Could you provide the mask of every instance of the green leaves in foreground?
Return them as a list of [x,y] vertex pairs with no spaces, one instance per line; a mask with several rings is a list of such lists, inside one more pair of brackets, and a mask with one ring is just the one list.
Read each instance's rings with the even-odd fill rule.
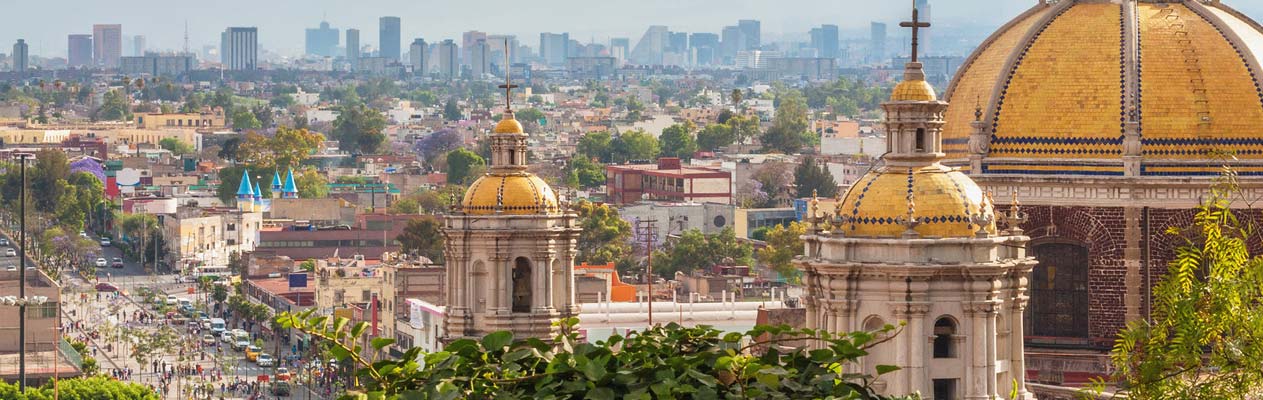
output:
[[[759,326],[742,333],[725,333],[709,327],[687,328],[672,324],[592,343],[581,342],[575,333],[564,334],[549,341],[532,338],[514,338],[510,332],[497,332],[477,340],[461,338],[450,343],[443,351],[425,354],[416,348],[407,350],[399,360],[370,361],[355,344],[363,339],[350,334],[344,321],[312,316],[311,311],[277,316],[278,324],[303,331],[325,342],[340,360],[351,360],[362,388],[344,399],[714,399],[745,398],[794,399],[811,398],[880,399],[868,385],[872,377],[856,370],[856,360],[881,341],[875,341],[879,334],[887,340],[896,334],[892,325],[877,332],[857,332],[843,335],[781,326]],[[560,324],[567,333],[579,322],[572,318]],[[383,339],[373,339],[372,348],[379,350],[390,343]],[[876,371],[880,375],[897,370],[894,366],[879,366]]]

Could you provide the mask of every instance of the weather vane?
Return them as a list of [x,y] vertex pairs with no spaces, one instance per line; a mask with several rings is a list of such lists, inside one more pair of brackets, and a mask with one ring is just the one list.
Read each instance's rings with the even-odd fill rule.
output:
[[511,90],[520,87],[511,83],[511,76],[510,78],[511,69],[509,47],[509,42],[508,38],[504,38],[504,45],[505,69],[505,84],[498,87],[504,89],[506,94],[505,100],[506,104],[506,111],[511,111]]
[[900,27],[911,28],[912,32],[911,41],[911,62],[918,62],[918,44],[919,28],[928,28],[932,25],[928,22],[923,22],[919,20],[919,11],[916,6],[916,0],[913,0],[912,20],[900,23]]

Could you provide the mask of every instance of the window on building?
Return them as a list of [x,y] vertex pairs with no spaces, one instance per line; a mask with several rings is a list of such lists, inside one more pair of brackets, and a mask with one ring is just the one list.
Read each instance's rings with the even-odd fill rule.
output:
[[512,278],[512,312],[529,312],[532,300],[531,286],[531,266],[529,261],[524,257],[518,257],[515,261]]
[[370,290],[362,290],[361,298],[361,302],[368,302],[372,299],[372,294]]
[[954,400],[955,398],[956,379],[933,379],[933,400]]
[[924,152],[926,148],[925,143],[925,128],[919,128],[916,130],[915,145],[915,150],[919,152]]
[[954,341],[954,336],[956,333],[956,323],[949,317],[944,316],[937,320],[934,327],[933,354],[933,358],[952,358],[956,357],[956,351]]
[[333,303],[336,305],[345,304],[345,290],[339,289],[334,292],[333,299]]

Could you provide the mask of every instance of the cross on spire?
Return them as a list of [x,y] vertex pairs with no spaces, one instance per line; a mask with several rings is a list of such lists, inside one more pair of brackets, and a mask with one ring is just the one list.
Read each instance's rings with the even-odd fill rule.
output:
[[916,6],[916,0],[913,0],[912,20],[903,22],[900,23],[900,27],[911,28],[912,33],[911,40],[911,62],[918,62],[918,40],[920,28],[928,28],[932,25],[928,21],[924,22],[919,20],[919,11]]
[[509,47],[509,42],[506,37],[504,40],[505,74],[505,84],[497,86],[500,88],[505,90],[506,111],[511,111],[511,90],[520,87],[511,83],[510,73],[511,69]]

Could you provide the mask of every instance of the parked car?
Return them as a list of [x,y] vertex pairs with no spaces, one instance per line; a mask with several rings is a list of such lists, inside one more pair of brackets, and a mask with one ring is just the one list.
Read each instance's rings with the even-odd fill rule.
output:
[[124,266],[123,260],[120,258],[116,257],[112,259],[111,263],[111,267],[114,268],[123,268]]
[[165,300],[165,304],[173,306],[178,303],[178,298],[173,295],[168,295]]
[[261,367],[270,367],[274,365],[274,360],[272,356],[266,353],[262,353],[257,356],[256,364]]
[[14,248],[7,248],[5,251],[5,255],[9,257],[13,257],[16,256],[16,252]]

